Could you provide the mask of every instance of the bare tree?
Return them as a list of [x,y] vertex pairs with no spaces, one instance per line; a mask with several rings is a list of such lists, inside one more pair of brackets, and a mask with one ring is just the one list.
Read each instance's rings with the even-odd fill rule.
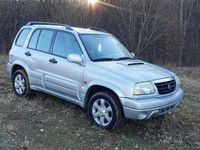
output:
[[192,0],[180,0],[180,31],[181,29],[180,38],[180,43],[179,52],[178,65],[180,66],[182,65],[183,57],[182,59],[183,55],[183,52],[185,48],[186,33],[189,23],[190,18],[192,13],[192,9],[194,4],[194,1]]
[[200,44],[200,1],[198,0],[139,0],[98,0],[97,6],[88,5],[87,0],[0,0],[0,50],[5,50],[8,52],[15,36],[18,30],[29,21],[33,20],[59,22],[75,26],[90,27],[88,26],[102,27],[119,38],[128,48],[130,50],[136,53],[139,57],[151,62],[166,64],[176,64],[180,66],[187,65],[200,65],[200,50],[199,52]]

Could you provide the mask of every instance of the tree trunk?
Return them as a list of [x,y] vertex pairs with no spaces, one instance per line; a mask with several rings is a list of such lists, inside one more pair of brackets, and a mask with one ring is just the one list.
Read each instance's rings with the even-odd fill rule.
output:
[[179,52],[178,57],[179,55],[178,60],[178,66],[182,66],[182,61],[183,53],[185,42],[184,43],[185,36],[184,38],[185,34],[185,29],[184,28],[185,24],[184,26],[183,10],[184,4],[183,5],[184,1],[185,0],[181,0],[180,3],[180,32],[181,30],[180,35],[180,43]]

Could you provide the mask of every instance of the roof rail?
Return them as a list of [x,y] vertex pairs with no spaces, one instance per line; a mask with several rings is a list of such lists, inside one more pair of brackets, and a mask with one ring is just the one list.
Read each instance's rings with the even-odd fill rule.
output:
[[89,27],[89,29],[99,31],[103,32],[108,33],[106,30],[96,27]]
[[68,30],[74,31],[72,30],[74,29],[70,26],[65,24],[57,23],[49,22],[35,21],[31,21],[26,24],[27,26],[36,25],[54,25],[63,26]]

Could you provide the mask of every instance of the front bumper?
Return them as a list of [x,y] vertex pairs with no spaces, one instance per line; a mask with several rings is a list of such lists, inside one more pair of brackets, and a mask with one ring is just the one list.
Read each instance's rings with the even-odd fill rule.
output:
[[173,111],[179,105],[183,98],[183,91],[182,89],[178,89],[172,94],[166,96],[149,98],[142,99],[133,100],[135,99],[124,98],[120,98],[121,102],[122,102],[125,118],[129,119],[140,120],[147,119],[161,115]]

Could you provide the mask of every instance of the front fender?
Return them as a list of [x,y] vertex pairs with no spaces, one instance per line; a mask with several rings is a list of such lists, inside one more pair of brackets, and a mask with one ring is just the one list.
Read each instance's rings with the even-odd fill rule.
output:
[[93,86],[101,86],[109,89],[115,93],[119,98],[121,97],[125,97],[123,93],[121,91],[117,86],[109,82],[104,81],[100,80],[95,80],[93,81],[92,81],[89,83],[85,89],[85,92],[83,93],[87,93],[88,90]]

